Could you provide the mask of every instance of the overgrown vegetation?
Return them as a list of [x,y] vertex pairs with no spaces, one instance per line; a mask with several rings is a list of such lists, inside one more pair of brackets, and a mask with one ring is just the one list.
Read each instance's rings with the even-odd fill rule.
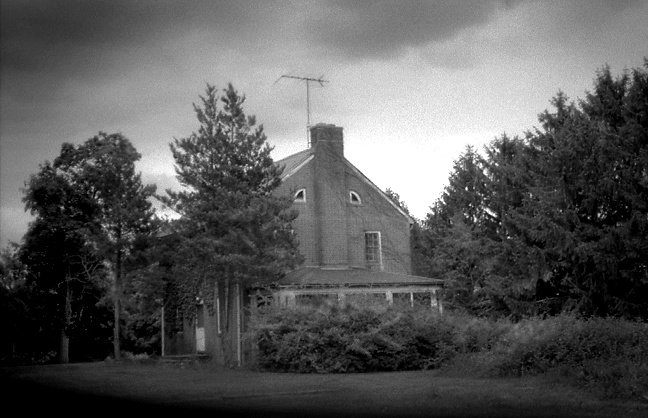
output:
[[331,373],[418,370],[444,367],[449,369],[459,364],[467,375],[478,373],[500,376],[517,376],[550,373],[595,390],[608,397],[639,398],[648,395],[648,324],[609,318],[580,319],[569,314],[550,318],[533,317],[516,322],[506,319],[495,320],[460,314],[438,315],[426,308],[395,307],[383,304],[347,304],[343,306],[325,303],[318,306],[267,307],[254,317],[248,340],[254,345],[257,365],[262,370],[305,373]]

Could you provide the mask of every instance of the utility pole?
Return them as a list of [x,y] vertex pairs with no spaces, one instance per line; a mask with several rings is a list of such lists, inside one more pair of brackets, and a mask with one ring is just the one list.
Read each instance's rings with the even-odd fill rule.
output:
[[285,78],[298,79],[296,80],[304,81],[306,85],[307,124],[306,129],[307,146],[310,147],[310,128],[311,124],[310,119],[310,82],[316,82],[323,87],[325,82],[329,82],[328,80],[324,80],[322,75],[318,78],[301,77],[297,76],[287,75],[282,75],[275,83],[279,81],[280,79]]

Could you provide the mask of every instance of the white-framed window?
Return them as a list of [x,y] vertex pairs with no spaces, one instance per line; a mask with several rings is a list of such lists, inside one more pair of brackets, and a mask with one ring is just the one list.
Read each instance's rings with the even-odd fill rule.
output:
[[379,231],[365,231],[365,259],[368,265],[382,265],[381,233]]
[[353,191],[350,191],[349,194],[349,201],[353,204],[358,204],[358,205],[362,203],[360,196],[357,192]]
[[300,189],[295,192],[294,199],[295,202],[306,202],[306,190],[307,189],[304,188]]

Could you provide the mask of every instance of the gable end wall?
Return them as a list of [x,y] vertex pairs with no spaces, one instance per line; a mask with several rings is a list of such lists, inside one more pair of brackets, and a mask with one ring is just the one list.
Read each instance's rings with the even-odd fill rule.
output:
[[[409,219],[397,210],[386,197],[365,180],[339,152],[335,147],[330,147],[327,140],[316,143],[315,157],[283,181],[276,193],[291,194],[302,188],[306,188],[306,202],[295,202],[292,207],[299,211],[299,216],[293,223],[301,252],[305,258],[305,266],[312,267],[345,268],[351,267],[380,269],[387,272],[411,274],[410,231]],[[368,265],[365,259],[365,234],[368,230],[381,232],[382,256],[382,265]],[[351,189],[360,195],[362,203],[358,205],[350,202],[349,195]]]

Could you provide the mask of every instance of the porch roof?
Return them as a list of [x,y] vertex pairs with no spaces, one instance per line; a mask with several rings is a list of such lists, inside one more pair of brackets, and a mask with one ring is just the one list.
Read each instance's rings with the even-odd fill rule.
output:
[[275,284],[279,287],[334,287],[338,286],[350,287],[354,286],[363,287],[371,287],[378,286],[382,287],[411,285],[409,286],[433,286],[442,287],[444,281],[440,279],[435,279],[418,276],[385,272],[359,268],[335,269],[329,269],[313,267],[302,267],[290,272],[282,279]]

